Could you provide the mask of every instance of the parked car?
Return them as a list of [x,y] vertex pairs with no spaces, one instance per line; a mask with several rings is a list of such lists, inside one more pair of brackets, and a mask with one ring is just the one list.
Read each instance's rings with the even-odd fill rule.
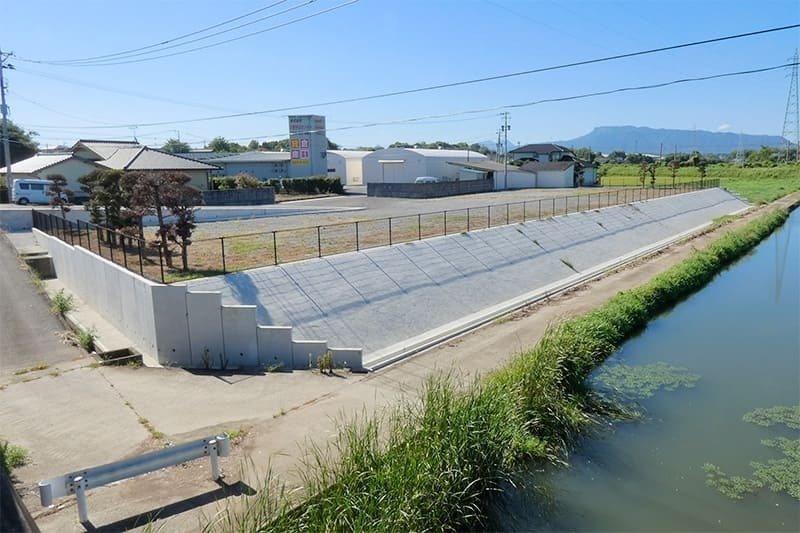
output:
[[50,197],[47,193],[49,186],[53,183],[48,180],[38,179],[14,179],[12,185],[12,202],[21,205],[26,205],[30,203],[37,204],[50,204]]
[[424,176],[420,177],[417,177],[414,182],[415,183],[438,183],[443,181],[443,179],[438,177]]

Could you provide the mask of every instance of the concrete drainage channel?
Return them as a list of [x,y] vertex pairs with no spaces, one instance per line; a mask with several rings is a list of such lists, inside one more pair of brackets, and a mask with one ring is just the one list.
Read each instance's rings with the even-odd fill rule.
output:
[[[364,362],[364,367],[369,371],[375,371],[391,365],[430,348],[484,326],[502,316],[559,294],[603,276],[608,272],[629,264],[637,260],[654,254],[676,243],[696,235],[712,225],[711,221],[639,249],[620,257],[600,264],[584,272],[556,282],[472,314],[376,352]],[[736,215],[748,211],[748,207],[731,214]]]

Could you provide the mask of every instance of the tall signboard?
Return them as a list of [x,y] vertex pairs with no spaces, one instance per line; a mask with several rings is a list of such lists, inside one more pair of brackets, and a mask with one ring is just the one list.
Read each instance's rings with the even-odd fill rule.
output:
[[289,120],[290,144],[290,160],[289,177],[302,177],[316,175],[327,175],[327,141],[325,129],[325,117],[314,115],[290,115]]

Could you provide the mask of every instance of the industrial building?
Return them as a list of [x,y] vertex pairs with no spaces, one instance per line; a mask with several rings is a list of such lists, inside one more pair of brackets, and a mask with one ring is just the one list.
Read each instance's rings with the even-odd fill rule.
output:
[[336,176],[340,178],[343,185],[364,185],[364,177],[363,158],[374,152],[368,151],[346,150],[328,150],[327,154],[328,168],[328,175],[332,177]]
[[419,177],[435,177],[447,181],[485,179],[487,172],[479,171],[450,164],[456,162],[462,163],[488,161],[486,156],[477,152],[465,150],[447,150],[404,148],[390,148],[371,152],[363,158],[363,170],[365,183],[412,183]]

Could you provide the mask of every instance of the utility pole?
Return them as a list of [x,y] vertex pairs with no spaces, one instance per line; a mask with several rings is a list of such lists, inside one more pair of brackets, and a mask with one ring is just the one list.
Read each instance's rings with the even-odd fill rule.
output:
[[507,189],[508,163],[508,132],[510,129],[508,122],[509,114],[508,112],[504,112],[500,114],[502,115],[505,123],[501,127],[501,131],[503,132],[504,138],[503,145],[504,143],[504,190]]
[[9,198],[12,190],[12,168],[10,154],[10,146],[7,121],[8,109],[6,102],[6,86],[3,75],[4,69],[14,69],[13,65],[6,63],[6,59],[12,55],[12,53],[4,53],[0,49],[0,111],[2,115],[2,132],[4,155],[4,159],[6,166],[6,181]]

